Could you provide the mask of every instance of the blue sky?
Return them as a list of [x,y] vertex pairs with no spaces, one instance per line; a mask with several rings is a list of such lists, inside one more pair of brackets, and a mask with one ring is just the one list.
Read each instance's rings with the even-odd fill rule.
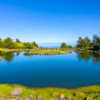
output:
[[35,41],[39,43],[53,43],[66,42],[70,44],[74,44],[79,36],[89,36],[90,38],[94,35],[92,34],[100,34],[100,0],[0,0],[0,37],[2,38],[11,37],[15,39],[16,38],[18,38],[22,40],[23,41]]

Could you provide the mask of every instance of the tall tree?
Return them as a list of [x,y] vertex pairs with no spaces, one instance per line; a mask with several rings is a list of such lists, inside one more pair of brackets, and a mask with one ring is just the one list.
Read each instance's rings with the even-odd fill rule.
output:
[[33,47],[34,47],[38,48],[38,44],[34,41],[35,42],[32,42]]
[[28,49],[32,49],[33,47],[34,46],[30,43],[29,42],[25,42],[24,44],[24,48]]
[[93,38],[93,45],[96,46],[100,46],[100,37],[96,35],[94,35]]
[[59,48],[66,48],[67,46],[65,42],[63,42],[62,44],[61,42],[61,47]]
[[84,40],[85,44],[85,48],[87,48],[87,49],[91,47],[91,40],[87,37],[85,37]]
[[16,42],[20,43],[22,42],[18,39],[16,39]]
[[86,49],[90,48],[91,44],[91,42],[89,38],[87,37],[84,38],[84,39],[81,37],[80,36],[77,42],[77,46],[78,48],[82,48]]
[[7,48],[11,48],[9,49],[14,48],[14,44],[12,39],[9,37],[5,39],[4,42],[4,47]]
[[3,48],[4,47],[4,43],[2,39],[0,39],[0,48]]
[[77,46],[78,48],[82,48],[83,41],[82,37],[79,37],[77,42]]

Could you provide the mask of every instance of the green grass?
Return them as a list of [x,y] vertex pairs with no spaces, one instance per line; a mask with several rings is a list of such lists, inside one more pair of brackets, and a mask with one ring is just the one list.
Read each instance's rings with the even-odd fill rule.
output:
[[66,52],[67,54],[67,51],[59,50],[38,50],[34,52],[43,53],[65,53]]
[[[45,50],[38,49],[36,48],[30,52],[29,52],[24,55],[52,55],[63,54],[67,54],[72,52],[68,50],[62,50],[58,49],[57,51],[57,49],[53,50],[49,49]],[[30,51],[32,49],[12,49],[4,48],[0,48],[0,51],[3,52],[12,52],[16,51],[14,52],[19,51],[26,51],[26,50]],[[17,44],[19,43],[15,44],[19,46],[19,47],[23,47],[23,44]]]
[[9,49],[5,48],[0,48],[0,51],[7,51]]
[[67,54],[71,52],[69,51],[65,50],[67,51],[63,50],[34,50],[30,52],[27,54],[32,55],[52,55],[63,54]]
[[[0,96],[8,96],[8,97],[10,96],[12,91],[16,88],[22,88],[23,92],[22,96],[20,97],[22,98],[27,97],[31,95],[33,96],[33,98],[37,96],[41,96],[47,100],[50,100],[50,98],[55,99],[60,96],[63,95],[66,97],[70,97],[76,100],[85,100],[86,97],[90,97],[94,100],[100,100],[100,86],[94,86],[84,87],[76,89],[68,89],[52,88],[43,88],[37,89],[27,88],[23,86],[15,85],[10,85],[4,84],[6,85],[0,85]],[[1,98],[0,100],[5,100]]]

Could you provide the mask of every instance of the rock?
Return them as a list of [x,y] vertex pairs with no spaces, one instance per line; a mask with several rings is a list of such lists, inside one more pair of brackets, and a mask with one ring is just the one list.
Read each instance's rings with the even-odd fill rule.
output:
[[91,97],[87,97],[86,100],[92,100],[92,98]]
[[36,100],[43,100],[42,96],[37,96]]
[[18,100],[14,98],[11,98],[13,99],[9,99],[12,100]]
[[12,91],[11,96],[21,96],[23,92],[22,88],[16,88]]
[[25,98],[25,100],[33,100],[32,96],[28,96],[30,97]]
[[52,100],[56,100],[53,98],[49,99]]
[[61,94],[60,97],[61,100],[64,100],[64,96],[65,98],[64,94]]
[[59,100],[72,100],[72,98],[70,97],[66,97],[62,94],[61,96],[56,99]]
[[31,100],[29,98],[25,98],[24,100]]
[[60,100],[60,96],[58,96],[57,100]]
[[33,98],[33,96],[31,95],[29,96],[30,100],[34,99]]
[[65,97],[65,99],[63,100],[72,100],[72,98],[70,97]]

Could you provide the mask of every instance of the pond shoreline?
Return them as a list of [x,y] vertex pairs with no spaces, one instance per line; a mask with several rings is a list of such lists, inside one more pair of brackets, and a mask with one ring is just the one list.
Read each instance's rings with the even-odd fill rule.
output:
[[[95,53],[100,54],[100,50],[96,50],[84,49],[74,48],[70,49],[58,48],[44,48],[30,49],[12,49],[0,48],[0,52],[20,52],[29,51],[29,54],[34,55],[50,55],[63,54],[67,54],[72,52],[73,51],[86,52],[91,53]],[[46,52],[49,51],[51,52]],[[58,52],[53,52],[56,51]],[[58,51],[59,49],[59,53]],[[42,52],[43,51],[45,52]],[[63,51],[65,52],[62,52]]]
[[0,52],[7,52],[5,53],[9,52],[7,53],[12,52],[20,52],[34,50],[32,49],[0,49]]
[[88,49],[83,49],[76,48],[72,49],[75,51],[86,52],[91,53],[95,53],[100,54],[100,50],[96,50]]
[[52,55],[65,54],[71,53],[71,51],[69,50],[57,49],[58,48],[54,49],[56,48],[52,49],[0,49],[0,52],[10,53],[11,52],[23,52],[27,51],[27,55]]
[[[92,78],[88,77],[88,72],[80,69],[79,72],[81,72],[78,74],[77,69],[78,68],[76,68],[71,66],[71,63],[74,66],[76,64],[75,60],[71,60],[69,67],[68,64],[70,59],[70,57],[66,55],[64,56],[63,55],[58,57],[58,56],[54,56],[48,57],[41,56],[25,57],[25,64],[23,64],[24,59],[20,60],[20,57],[24,58],[23,57],[23,55],[20,56],[18,57],[17,53],[14,53],[17,59],[12,60],[12,64],[14,62],[11,67],[11,64],[7,63],[8,65],[6,66],[5,67],[3,63],[1,63],[1,72],[3,71],[4,74],[1,73],[1,79],[1,83],[5,81],[6,80],[4,76],[3,78],[2,76],[3,76],[14,71],[15,71],[14,66],[18,69],[16,70],[21,70],[19,73],[19,71],[14,74],[12,74],[8,77],[11,77],[11,78],[7,79],[7,80],[5,83],[13,84],[8,81],[9,80],[12,80],[14,81],[15,85],[16,84],[22,84],[24,78],[26,81],[26,76],[28,80],[23,85],[24,86],[14,85],[4,85],[6,84],[0,85],[0,100],[13,100],[13,99],[17,100],[17,98],[19,98],[18,100],[52,100],[50,99],[57,100],[100,100],[100,86],[92,86],[77,88],[78,87],[83,86],[88,86],[84,84],[93,84],[91,85],[99,84],[99,82],[97,83],[94,82],[99,76],[99,65],[93,69],[97,69],[96,75],[97,76],[92,76],[94,72],[94,75],[95,75],[95,71],[90,68],[87,63],[86,63],[86,70],[85,68],[85,66],[82,67],[85,69],[86,71],[88,67],[89,67],[88,71],[92,71],[89,75],[90,76],[95,78]],[[61,83],[59,84],[63,84],[68,87],[61,88],[52,88],[54,86],[50,84],[53,83],[54,83],[56,79],[58,79],[57,81]],[[36,86],[24,85],[27,83],[31,83],[29,82],[34,82],[31,84],[35,84],[34,83],[39,86],[44,85],[44,87],[47,87],[51,86],[51,88],[27,88],[29,87],[34,87]],[[75,82],[79,76],[79,74],[81,78],[83,80],[81,81],[79,80],[80,85],[78,84],[79,85],[75,88],[77,89],[66,89],[68,88],[72,88],[74,87],[71,87],[76,84]],[[89,53],[85,53],[81,55],[78,56],[82,59],[83,58],[87,60],[89,58],[92,56],[87,54]],[[22,91],[22,94],[19,96],[12,95],[13,90],[14,91]],[[7,55],[8,56],[4,55],[4,58],[8,59],[8,61],[11,61],[7,58],[14,55],[12,55],[12,52],[10,52],[8,53],[6,53]],[[48,86],[47,85],[47,83],[45,83],[45,80],[47,80],[49,84],[49,80],[53,78],[52,77],[55,77],[53,80]],[[75,81],[71,82],[68,80],[70,79],[69,75],[72,75],[72,78],[71,80],[74,80],[75,76],[76,77]],[[54,64],[53,62],[51,67],[51,64],[49,67],[49,65],[51,62],[53,57],[54,57],[54,58],[55,66],[53,66]],[[46,66],[44,63],[47,61],[43,58],[49,58],[48,61],[49,62]],[[47,72],[50,67],[49,77],[45,78],[48,74],[44,72]],[[5,68],[9,68],[10,71],[11,72],[5,72]],[[71,70],[75,70],[76,71],[73,75],[72,74]],[[37,67],[39,60],[40,58],[41,63]],[[63,57],[64,57],[64,62],[60,63],[58,63],[62,61]],[[35,81],[39,81],[42,80],[42,82],[38,83],[39,82],[35,83]],[[55,76],[55,73],[59,75],[56,77]],[[82,77],[81,76],[81,75],[86,75],[87,76]],[[16,80],[19,80],[18,83],[16,83]],[[57,61],[58,64],[56,66],[56,62],[55,61]],[[80,62],[80,67],[78,66],[80,68],[82,65]],[[39,70],[40,67],[41,72],[38,72]],[[84,54],[85,54],[87,56],[89,57],[85,57]],[[95,58],[95,56],[98,57],[98,56],[94,55],[93,57]],[[20,68],[20,66],[22,62],[22,66]],[[21,75],[23,72],[23,78]],[[89,82],[92,81],[95,83],[93,83]],[[45,68],[44,69],[43,65],[44,64]],[[14,78],[12,79],[12,76],[14,76]],[[62,78],[64,78],[64,80],[63,82]],[[58,58],[56,60],[55,58],[55,57]],[[20,69],[23,67],[23,70]],[[59,72],[57,72],[58,70],[59,68]],[[40,77],[36,77],[37,75]],[[35,77],[31,77],[31,76],[35,76]],[[59,83],[55,83],[56,85]],[[70,84],[72,84],[72,86],[70,86]],[[29,72],[28,74],[25,73]],[[84,80],[84,83],[80,83],[83,82]],[[74,58],[73,55],[72,58]],[[21,63],[18,63],[19,61]],[[60,65],[61,67],[61,68],[59,67]],[[15,76],[19,75],[18,76],[18,77]],[[70,83],[68,84],[67,84],[68,82]],[[26,86],[28,86],[27,87],[23,87]],[[37,58],[40,57],[39,59]],[[59,76],[60,73],[60,78]],[[21,81],[20,79],[21,76]],[[3,81],[2,78],[4,79]],[[35,79],[37,80],[32,80]],[[43,51],[45,51],[44,49]],[[11,55],[9,55],[10,53]],[[32,62],[32,66],[31,64]],[[36,66],[35,64],[36,62]],[[64,63],[64,67],[63,65]],[[28,76],[29,74],[29,78]],[[90,79],[90,81],[88,80]],[[17,61],[18,59],[18,62]],[[28,61],[30,62],[27,62]],[[8,66],[9,64],[9,67]],[[55,68],[55,71],[54,69]],[[70,67],[70,70],[69,69]],[[74,68],[76,69],[73,69]],[[25,69],[25,72],[24,71]]]
[[50,50],[42,50],[44,51],[40,50],[34,50],[30,52],[27,53],[30,55],[54,55],[67,54],[71,53],[71,51],[65,50],[54,50],[56,51]]
[[25,86],[15,85],[1,84],[0,87],[0,100],[2,99],[5,100],[53,100],[51,99],[56,100],[100,100],[100,86],[93,86],[83,87],[75,89],[71,89],[55,88],[38,88],[38,89],[23,87]]

